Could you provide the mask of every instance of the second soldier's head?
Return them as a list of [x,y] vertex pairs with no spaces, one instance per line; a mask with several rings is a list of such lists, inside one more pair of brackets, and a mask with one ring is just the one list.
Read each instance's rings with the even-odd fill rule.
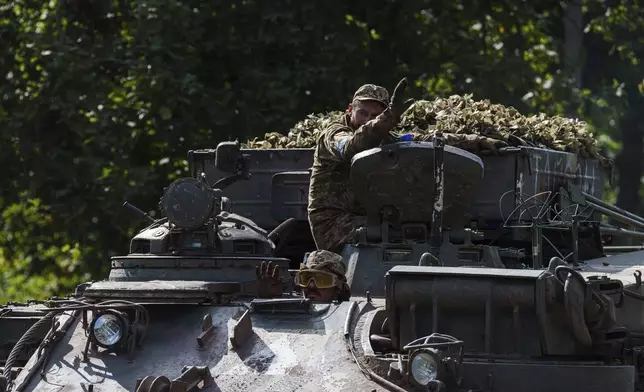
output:
[[310,252],[305,263],[295,275],[295,283],[302,288],[304,296],[316,302],[329,302],[337,298],[342,293],[348,290],[345,274],[346,272],[346,266],[341,256],[335,253],[324,250]]

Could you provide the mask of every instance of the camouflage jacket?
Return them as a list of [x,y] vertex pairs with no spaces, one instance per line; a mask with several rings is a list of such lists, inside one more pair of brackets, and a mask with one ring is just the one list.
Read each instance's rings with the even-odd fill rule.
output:
[[[345,114],[340,120],[331,124],[319,134],[314,154],[314,159],[309,188],[308,211],[309,215],[315,213],[331,210],[336,210],[358,215],[365,214],[364,209],[358,202],[350,183],[350,169],[351,159],[359,152],[376,147],[383,142],[383,137],[373,130],[368,123],[355,130],[350,124],[350,114]],[[384,139],[389,139],[391,135],[387,134]]]

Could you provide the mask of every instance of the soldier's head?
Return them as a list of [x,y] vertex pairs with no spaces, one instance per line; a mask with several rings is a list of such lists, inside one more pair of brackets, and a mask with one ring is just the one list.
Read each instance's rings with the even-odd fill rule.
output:
[[383,87],[372,84],[365,84],[358,89],[355,93],[351,104],[349,104],[348,111],[350,115],[352,125],[356,128],[375,118],[385,110],[389,104],[389,92]]
[[346,267],[340,255],[324,250],[310,252],[305,263],[295,275],[295,283],[302,288],[304,296],[316,302],[328,302],[338,298],[339,295],[347,293],[349,289],[345,278]]

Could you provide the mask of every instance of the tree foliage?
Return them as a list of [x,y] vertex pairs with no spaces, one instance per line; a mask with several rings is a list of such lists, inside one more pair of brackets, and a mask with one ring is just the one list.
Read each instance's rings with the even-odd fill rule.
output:
[[[79,281],[105,276],[111,255],[126,252],[128,241],[141,224],[121,211],[124,199],[152,211],[166,183],[186,174],[186,154],[189,149],[214,147],[220,140],[258,136],[270,131],[285,131],[308,113],[344,109],[357,85],[371,81],[392,88],[403,75],[414,81],[410,93],[418,98],[473,93],[475,98],[511,105],[525,113],[544,111],[549,114],[575,113],[602,131],[606,146],[616,153],[622,140],[630,140],[630,160],[642,144],[642,59],[644,20],[641,6],[636,1],[584,2],[583,82],[575,87],[562,61],[565,11],[559,2],[496,1],[446,1],[304,2],[291,0],[211,2],[197,1],[52,0],[48,2],[22,0],[1,6],[0,23],[0,137],[0,205],[3,227],[0,237],[0,301],[40,297],[71,290]],[[637,172],[619,185],[639,189]]]

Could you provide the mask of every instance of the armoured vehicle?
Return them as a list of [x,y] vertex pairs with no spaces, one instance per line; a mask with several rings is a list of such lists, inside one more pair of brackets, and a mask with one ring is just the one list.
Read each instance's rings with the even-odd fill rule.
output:
[[[400,142],[364,151],[351,160],[351,181],[367,213],[356,219],[356,238],[342,250],[352,295],[348,302],[313,303],[299,294],[290,276],[313,248],[306,211],[312,149],[248,150],[233,142],[223,142],[215,149],[189,152],[191,177],[177,180],[166,188],[159,204],[164,216],[156,221],[128,203],[124,204],[150,222],[131,241],[129,254],[112,258],[108,279],[79,285],[70,297],[3,306],[0,315],[2,354],[1,391],[249,391],[526,391],[641,391],[644,338],[640,261],[644,254],[635,247],[610,246],[611,237],[644,238],[644,219],[602,202],[603,184],[609,172],[599,162],[567,153],[529,147],[503,148],[495,155],[476,155],[445,145],[439,133],[433,142]],[[283,296],[258,300],[256,266],[268,260],[281,267]],[[608,225],[602,216],[618,223]]]

